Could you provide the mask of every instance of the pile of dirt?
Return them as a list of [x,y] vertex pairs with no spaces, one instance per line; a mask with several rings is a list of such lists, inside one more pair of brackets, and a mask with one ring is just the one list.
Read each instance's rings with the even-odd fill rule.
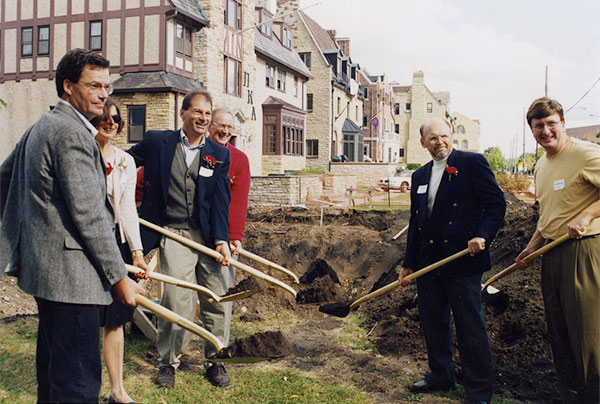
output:
[[291,345],[285,336],[279,331],[268,331],[254,334],[246,338],[236,339],[233,343],[219,351],[210,359],[237,358],[247,358],[251,357],[262,358],[280,358],[292,354],[292,349]]
[[252,290],[259,292],[264,291],[267,287],[266,282],[257,278],[253,277],[247,277],[241,281],[233,287],[228,289],[227,293],[223,296],[228,296],[237,293]]
[[[251,251],[263,251],[269,259],[311,279],[311,264],[320,259],[324,260],[338,276],[342,293],[328,301],[346,307],[352,301],[397,279],[397,271],[404,255],[406,234],[393,242],[391,238],[408,223],[409,212],[347,212],[331,209],[325,209],[324,225],[319,227],[320,211],[295,208],[261,208],[250,210],[246,246]],[[501,292],[495,295],[483,294],[484,308],[496,371],[495,392],[515,399],[548,402],[559,396],[545,324],[539,277],[539,265],[535,265],[525,271],[518,271],[494,284]],[[367,318],[367,324],[379,352],[385,355],[400,356],[408,355],[418,360],[426,360],[426,350],[420,326],[416,297],[416,285],[413,283],[365,303],[357,310]],[[483,276],[484,280],[512,264],[517,255],[526,245],[534,231],[538,216],[538,206],[526,204],[506,192],[507,210],[503,226],[490,246],[493,268]],[[247,305],[250,311],[257,304],[273,307],[285,306],[285,302],[275,302],[263,295]],[[321,278],[315,277],[308,286],[313,286]],[[295,305],[291,310],[298,310],[300,306]],[[457,352],[455,363],[460,364]]]

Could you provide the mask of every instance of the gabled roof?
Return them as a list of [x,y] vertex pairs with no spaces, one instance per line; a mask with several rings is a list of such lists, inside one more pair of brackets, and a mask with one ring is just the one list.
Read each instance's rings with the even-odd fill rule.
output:
[[394,85],[392,88],[395,93],[404,93],[408,92],[411,88],[413,86],[404,86]]
[[362,129],[354,122],[346,117],[342,128],[342,132],[349,133],[363,133]]
[[203,88],[202,84],[198,81],[172,73],[160,71],[154,72],[143,72],[127,73],[117,79],[113,82],[114,92],[117,93],[140,92],[163,92],[168,91],[185,93],[195,88]]
[[284,46],[274,33],[270,38],[264,35],[257,26],[257,31],[255,34],[255,51],[260,54],[269,59],[271,59],[296,72],[308,79],[312,77],[309,70],[299,56],[297,52]]
[[180,13],[200,23],[206,27],[209,23],[209,17],[202,8],[200,4],[198,4],[198,0],[169,0],[177,10]]
[[327,31],[324,29],[316,22],[306,14],[302,11],[297,12],[304,20],[307,27],[310,31],[312,35],[315,39],[317,45],[323,53],[327,52],[339,51],[339,47],[333,40]]
[[281,106],[291,110],[303,113],[307,112],[306,111],[282,100],[276,97],[270,96],[269,96],[262,105],[281,105]]

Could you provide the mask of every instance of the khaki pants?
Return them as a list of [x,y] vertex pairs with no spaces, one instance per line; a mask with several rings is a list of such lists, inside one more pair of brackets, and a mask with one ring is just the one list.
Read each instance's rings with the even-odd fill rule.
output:
[[543,256],[542,273],[542,289],[547,323],[552,349],[555,368],[560,383],[565,404],[578,403],[599,403],[600,376],[600,237],[590,237],[578,241],[570,240],[552,250]]
[[[224,295],[233,282],[229,268],[220,266],[213,258],[167,237],[163,237],[160,246],[160,253],[161,273],[183,280],[197,283],[210,289],[218,295]],[[208,298],[203,294],[197,293],[200,304],[200,317],[205,328],[219,338],[224,345],[228,345],[231,321],[232,303],[209,303]],[[176,368],[181,364],[178,358],[181,352],[184,338],[187,331],[179,326],[159,317],[158,326],[158,338],[159,366],[170,365]],[[165,283],[161,303],[165,307],[184,317],[193,321],[195,316],[196,300],[194,291]],[[193,230],[169,229],[183,236],[202,243],[202,238],[199,231]],[[210,356],[217,351],[211,344],[205,343],[205,358]]]

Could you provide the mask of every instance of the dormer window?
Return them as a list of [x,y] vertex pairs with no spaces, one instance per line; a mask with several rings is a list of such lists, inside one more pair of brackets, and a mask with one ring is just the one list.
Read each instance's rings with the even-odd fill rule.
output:
[[234,0],[226,0],[226,6],[224,12],[224,24],[236,30],[242,30],[242,9],[241,2]]
[[291,33],[290,29],[284,26],[283,29],[282,37],[282,41],[283,45],[290,49],[292,48],[292,44]]
[[272,22],[268,22],[262,23],[264,21],[268,21],[272,19],[272,15],[264,10],[262,10],[260,14],[261,28],[261,32],[265,35],[269,37],[269,38],[272,37]]

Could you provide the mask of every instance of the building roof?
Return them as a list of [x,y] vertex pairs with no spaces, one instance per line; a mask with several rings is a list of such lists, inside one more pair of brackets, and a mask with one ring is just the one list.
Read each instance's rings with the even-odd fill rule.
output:
[[307,112],[300,108],[278,98],[277,97],[269,96],[262,105],[281,105],[281,106],[294,111],[300,112],[304,114],[305,112]]
[[333,40],[327,31],[324,29],[316,22],[306,14],[302,11],[297,12],[304,20],[307,27],[315,39],[317,45],[323,53],[328,52],[339,51],[339,47]]
[[567,135],[576,138],[589,141],[596,143],[600,142],[600,139],[596,137],[596,136],[600,130],[600,125],[592,125],[588,126],[579,127],[571,128],[567,128]]
[[409,91],[410,90],[412,86],[402,86],[394,85],[392,88],[395,93],[405,93]]
[[209,23],[209,17],[202,8],[200,4],[198,4],[198,0],[169,0],[177,10],[180,13],[200,23],[206,27]]
[[342,132],[351,133],[363,133],[363,131],[356,123],[351,120],[347,118],[346,118],[343,125],[342,130]]
[[168,91],[185,93],[194,88],[203,88],[202,84],[198,81],[178,75],[178,74],[162,71],[154,72],[141,72],[127,73],[117,79],[113,82],[114,92],[117,93],[142,92],[163,92]]
[[257,26],[257,31],[255,35],[255,51],[259,53],[267,58],[271,59],[296,72],[308,79],[312,77],[309,70],[299,56],[297,52],[284,46],[275,34],[272,34],[270,38],[263,34]]

